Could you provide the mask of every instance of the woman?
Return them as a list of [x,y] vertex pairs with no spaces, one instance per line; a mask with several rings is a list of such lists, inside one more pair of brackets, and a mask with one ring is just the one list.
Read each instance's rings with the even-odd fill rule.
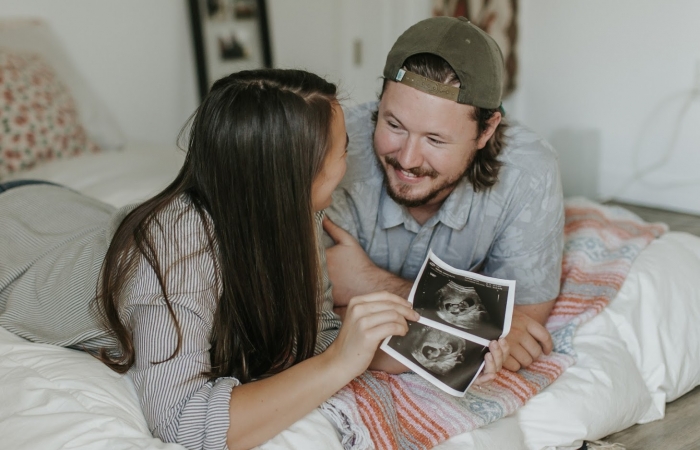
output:
[[[216,82],[192,119],[186,161],[174,182],[161,193],[141,205],[113,213],[108,207],[61,188],[37,185],[13,189],[0,196],[0,207],[16,212],[24,204],[42,203],[30,213],[33,218],[61,203],[52,213],[62,232],[45,239],[49,225],[42,225],[41,239],[21,239],[23,274],[11,270],[4,285],[0,263],[0,325],[33,340],[80,347],[94,352],[115,371],[131,374],[153,436],[191,448],[248,448],[261,444],[313,410],[367,368],[383,338],[407,333],[407,321],[419,318],[405,299],[383,292],[353,298],[342,325],[334,314],[319,239],[323,209],[329,205],[332,192],[344,174],[347,137],[335,86],[312,74],[293,70],[261,70],[236,73]],[[4,292],[16,293],[39,277],[62,280],[71,287],[51,288],[52,299],[63,298],[68,291],[74,293],[61,308],[73,311],[61,332],[36,333],[36,314],[20,320],[16,305],[27,301],[3,302]],[[46,277],[36,267],[39,260],[64,261],[67,254],[75,264],[64,264],[59,277]],[[97,284],[99,312],[85,310]],[[71,234],[69,222],[80,215],[80,232]],[[500,353],[489,369],[492,374],[501,367]],[[41,308],[46,306],[41,292],[32,292]],[[97,317],[104,317],[109,333],[98,326]],[[12,231],[22,228],[19,218],[8,225]],[[72,244],[55,245],[56,240],[79,244],[77,251]],[[59,197],[69,197],[69,213]],[[51,318],[40,325],[51,329]],[[75,307],[77,297],[87,300]],[[48,247],[59,250],[41,254]]]

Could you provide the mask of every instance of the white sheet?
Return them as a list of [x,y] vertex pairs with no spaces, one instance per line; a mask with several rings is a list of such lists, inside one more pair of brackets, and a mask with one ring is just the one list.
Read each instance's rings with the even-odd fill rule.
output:
[[176,176],[184,160],[185,153],[174,145],[159,145],[143,143],[130,143],[121,150],[107,151],[61,160],[38,166],[32,170],[16,173],[3,180],[8,181],[19,179],[37,179],[55,182],[119,207],[132,203],[144,201],[165,188]]
[[[627,278],[618,296],[605,312],[610,317],[624,342],[655,401],[655,408],[644,421],[648,421],[663,417],[666,402],[673,401],[700,384],[700,252],[699,239],[689,234],[672,232],[653,242],[637,259],[634,264],[635,269]],[[643,301],[651,297],[657,301]]]
[[[536,396],[515,414],[483,428],[455,437],[439,446],[439,450],[508,448],[525,449],[578,448],[583,439],[597,439],[641,421],[655,420],[663,416],[665,402],[676,398],[700,383],[700,276],[700,239],[684,233],[671,232],[654,242],[640,254],[616,299],[602,313],[579,329],[573,342],[580,359],[552,385]],[[163,444],[149,435],[129,378],[119,376],[86,354],[61,348],[29,343],[0,328],[0,434],[3,448],[22,449],[177,449],[181,446]],[[27,178],[43,178],[58,182],[118,206],[146,199],[167,185],[177,173],[184,155],[173,146],[130,145],[123,152],[89,155],[39,168],[25,174]],[[315,411],[261,447],[265,450],[292,449],[341,449],[334,428]]]

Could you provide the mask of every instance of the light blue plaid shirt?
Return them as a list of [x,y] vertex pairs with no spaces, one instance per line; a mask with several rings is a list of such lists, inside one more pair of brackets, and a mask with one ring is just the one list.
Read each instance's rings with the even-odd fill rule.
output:
[[550,145],[529,130],[519,125],[511,125],[507,133],[507,144],[499,157],[503,164],[499,173],[499,181],[490,189],[476,193],[466,179],[459,183],[445,201],[440,210],[423,225],[418,224],[405,207],[396,204],[388,195],[383,184],[383,174],[375,158],[372,142],[373,126],[371,115],[378,105],[374,102],[345,109],[346,127],[350,138],[347,173],[333,195],[333,203],[327,211],[329,217],[356,238],[376,265],[406,279],[415,280],[429,249],[451,266],[499,278],[516,280],[516,304],[536,304],[554,299],[559,293],[563,243],[564,208],[556,154]]

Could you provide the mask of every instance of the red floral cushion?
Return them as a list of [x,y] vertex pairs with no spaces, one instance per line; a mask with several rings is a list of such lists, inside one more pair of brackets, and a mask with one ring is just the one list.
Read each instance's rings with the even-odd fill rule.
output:
[[68,90],[57,77],[52,69],[40,56],[35,54],[21,53],[0,49],[0,179],[9,174],[28,169],[40,163],[56,159],[74,156],[82,153],[99,151],[99,147],[87,135],[79,120],[75,103]]

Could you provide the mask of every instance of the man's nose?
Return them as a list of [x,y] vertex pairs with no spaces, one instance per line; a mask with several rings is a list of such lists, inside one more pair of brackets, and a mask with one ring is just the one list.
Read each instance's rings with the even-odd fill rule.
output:
[[397,156],[397,160],[404,169],[409,169],[421,167],[423,163],[423,159],[421,154],[420,145],[417,137],[409,136],[399,150]]

